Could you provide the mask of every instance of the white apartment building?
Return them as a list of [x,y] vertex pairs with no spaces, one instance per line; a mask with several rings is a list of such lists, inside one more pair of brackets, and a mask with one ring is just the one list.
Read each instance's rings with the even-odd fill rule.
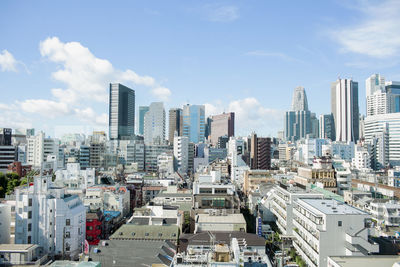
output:
[[66,255],[75,258],[81,253],[85,238],[86,222],[86,211],[81,201],[77,195],[66,195],[64,188],[56,188],[52,186],[52,176],[35,176],[33,186],[16,188],[16,208],[15,241],[16,244],[37,244],[43,248],[44,252],[50,255]]
[[124,186],[120,186],[100,186],[90,187],[86,190],[86,194],[84,198],[84,206],[88,209],[96,210],[100,208],[103,211],[120,211],[123,217],[126,217],[130,212],[130,193],[128,189]]
[[342,192],[346,190],[350,190],[351,186],[352,173],[351,172],[351,167],[350,163],[344,160],[333,159],[332,164],[335,170],[336,174],[336,179],[338,191],[338,194],[342,194]]
[[245,145],[245,141],[240,137],[232,137],[234,136],[230,137],[227,145],[228,151],[228,158],[232,160],[234,159],[236,155],[242,155],[244,152]]
[[161,102],[152,102],[149,107],[149,111],[145,113],[144,118],[144,140],[145,144],[161,144],[165,142],[166,115],[163,103]]
[[54,155],[58,156],[59,152],[59,143],[58,139],[50,138],[46,138],[44,132],[41,132],[35,136],[31,136],[27,137],[27,150],[26,152],[27,164],[31,165],[35,168],[40,168],[44,162],[46,162],[49,155]]
[[384,202],[380,202],[376,201],[378,202],[370,202],[369,207],[369,211],[375,220],[377,220],[378,225],[380,226],[384,225],[385,226],[400,226],[400,203],[395,201]]
[[159,172],[160,177],[168,177],[174,174],[174,157],[170,154],[165,152],[157,156],[158,174]]
[[235,185],[231,184],[227,184],[221,183],[221,175],[220,171],[210,171],[210,174],[200,174],[195,182],[193,182],[193,194],[195,195],[204,193],[211,194],[215,194],[222,193],[221,190],[225,194],[231,195],[235,195],[236,189]]
[[10,243],[10,239],[11,233],[10,234],[11,218],[11,206],[7,204],[1,204],[0,202],[0,244],[8,244]]
[[185,174],[188,170],[189,150],[189,138],[186,136],[174,136],[174,140],[173,151],[176,164],[175,169]]
[[280,186],[275,186],[275,190],[273,191],[272,202],[271,201],[272,212],[276,217],[276,223],[278,227],[283,235],[293,235],[293,210],[294,202],[299,198],[323,198],[323,194],[316,193],[308,189],[303,189],[299,187],[291,186],[286,186],[282,185]]
[[96,184],[95,179],[96,179],[95,174],[95,168],[88,168],[84,170],[80,169],[80,163],[67,163],[66,169],[61,170],[57,170],[55,174],[56,178],[55,183],[65,186],[71,189],[86,189]]
[[319,157],[323,156],[322,147],[324,145],[328,144],[328,140],[326,139],[306,139],[298,142],[296,155],[295,153],[296,160],[303,162],[306,164],[310,165],[312,164],[315,157]]
[[367,170],[371,168],[371,162],[370,155],[367,149],[363,147],[357,146],[356,147],[355,152],[355,156],[352,160],[352,164],[353,168],[355,168],[359,170]]
[[355,149],[355,144],[352,142],[342,142],[336,141],[329,144],[322,145],[322,154],[324,155],[329,154],[334,158],[346,160],[346,161],[351,162],[354,157]]
[[244,175],[246,172],[246,171],[250,170],[250,167],[245,163],[241,157],[241,155],[234,155],[232,160],[231,171],[231,181],[236,185],[241,188],[244,183]]
[[324,267],[328,266],[327,262],[328,256],[360,256],[369,254],[379,252],[379,248],[378,244],[373,244],[368,241],[369,227],[371,220],[369,214],[344,203],[331,199],[308,199],[300,198],[295,201],[293,208],[293,223],[294,229],[293,233],[295,238],[293,245],[299,255],[301,256],[308,266],[319,266]]

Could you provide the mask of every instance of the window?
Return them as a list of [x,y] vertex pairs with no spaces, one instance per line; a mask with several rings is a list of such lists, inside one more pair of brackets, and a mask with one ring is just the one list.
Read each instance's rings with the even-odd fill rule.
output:
[[28,219],[31,219],[32,217],[32,211],[28,211]]
[[28,231],[31,231],[32,225],[31,223],[28,223]]
[[145,233],[145,236],[149,236],[149,233]]
[[158,233],[158,236],[161,237],[162,237],[162,233]]
[[174,233],[173,232],[172,237],[176,237],[176,233]]
[[96,228],[98,231],[100,229],[100,225],[97,225]]
[[50,209],[50,213],[52,213],[52,209]]
[[135,232],[130,233],[133,235],[131,236],[135,236]]
[[31,236],[28,236],[27,241],[28,244],[32,243],[31,242]]
[[66,226],[70,226],[70,219],[66,219]]
[[93,230],[93,227],[91,226],[87,226],[87,230]]
[[65,232],[65,238],[70,238],[70,232],[66,231],[68,232]]
[[32,198],[29,198],[29,199],[28,203],[29,201],[28,206],[31,207],[32,205]]
[[341,227],[342,225],[342,221],[338,221],[338,227]]

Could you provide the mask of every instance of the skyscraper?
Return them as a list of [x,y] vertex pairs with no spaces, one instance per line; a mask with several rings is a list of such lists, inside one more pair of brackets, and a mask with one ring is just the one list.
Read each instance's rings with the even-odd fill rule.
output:
[[308,110],[308,102],[306,94],[304,87],[298,86],[300,87],[296,87],[293,93],[292,99],[292,103],[291,110],[293,111],[297,111]]
[[333,116],[335,127],[335,133],[336,141],[343,141],[347,142],[350,141],[357,142],[359,138],[359,117],[358,94],[358,83],[353,81],[350,79],[339,79],[331,84],[331,108]]
[[174,143],[175,130],[176,131],[178,136],[181,136],[182,134],[182,109],[178,108],[171,108],[169,111],[169,128],[168,139],[171,145],[172,144]]
[[390,109],[390,113],[395,113],[400,112],[400,82],[392,81],[387,81],[385,84],[385,89],[386,93],[390,95],[390,101],[389,105]]
[[119,139],[118,140],[131,138],[134,136],[135,114],[135,91],[121,84],[117,83],[111,83],[110,86],[109,109],[109,136],[111,140]]
[[285,114],[285,136],[286,140],[296,141],[296,140],[307,137],[305,136],[312,132],[311,118],[311,114],[308,109],[308,105],[306,93],[304,87],[297,87],[294,91],[292,101],[291,111],[287,111]]
[[335,139],[335,134],[334,130],[335,130],[333,118],[332,114],[324,114],[319,116],[319,138],[324,139],[336,140]]
[[145,113],[144,120],[144,140],[145,144],[162,144],[165,142],[165,138],[166,116],[164,106],[162,102],[152,102],[149,107],[149,111]]
[[149,106],[139,106],[139,118],[138,133],[143,136],[144,134],[144,118],[145,114],[149,111]]
[[205,105],[190,105],[188,104],[183,106],[183,110],[182,114],[183,118],[183,125],[182,136],[186,136],[189,137],[189,142],[196,143],[204,142],[205,130]]
[[228,112],[230,113],[225,113],[218,115],[212,116],[211,127],[211,142],[215,147],[218,143],[218,138],[223,136],[227,136],[229,140],[229,137],[234,136],[234,119],[235,117],[233,112]]

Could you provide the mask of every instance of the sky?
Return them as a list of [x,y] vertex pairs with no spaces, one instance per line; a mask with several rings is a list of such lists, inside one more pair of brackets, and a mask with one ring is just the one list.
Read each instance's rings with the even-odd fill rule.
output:
[[360,112],[365,115],[365,79],[378,72],[388,80],[400,81],[400,36],[400,1],[347,1],[341,0],[313,1],[258,1],[254,0],[238,1],[171,1],[167,0],[151,1],[20,1],[2,0],[0,6],[0,127],[31,128],[45,131],[46,135],[60,137],[65,133],[89,133],[93,130],[108,130],[108,91],[110,82],[119,82],[134,89],[136,93],[136,107],[163,100],[166,110],[186,104],[206,104],[206,115],[233,111],[236,117],[236,135],[247,135],[253,131],[262,136],[275,136],[283,127],[284,112],[290,109],[292,94],[295,87],[304,86],[307,94],[309,109],[317,114],[330,113],[330,83],[339,78],[352,78],[359,83],[359,96]]

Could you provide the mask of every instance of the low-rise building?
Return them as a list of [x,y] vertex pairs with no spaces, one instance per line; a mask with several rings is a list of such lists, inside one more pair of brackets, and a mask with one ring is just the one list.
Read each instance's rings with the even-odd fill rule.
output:
[[39,246],[35,244],[0,244],[0,266],[38,266],[47,262],[48,260],[48,255],[43,253],[43,249]]
[[267,170],[249,170],[244,173],[244,177],[243,192],[247,195],[252,191],[256,191],[258,190],[260,185],[263,184],[271,183],[275,183],[275,181],[271,176],[270,172]]
[[272,208],[272,212],[276,217],[276,223],[279,229],[283,235],[293,235],[293,228],[294,230],[293,221],[293,206],[295,201],[299,198],[323,198],[323,194],[317,193],[309,189],[303,188],[297,186],[285,185],[281,184],[275,187],[272,196],[271,206]]
[[328,266],[328,256],[333,255],[342,256],[351,255],[358,256],[367,255],[370,253],[376,253],[380,250],[378,244],[369,242],[369,228],[371,223],[370,214],[333,199],[306,199],[300,198],[295,201],[293,209],[293,226],[295,227],[293,233],[295,237],[293,244],[298,254],[301,256],[308,266]]
[[240,214],[228,214],[222,210],[223,211],[217,210],[210,210],[209,214],[200,214],[196,215],[195,224],[195,229],[194,233],[197,233],[211,231],[211,232],[216,231],[224,232],[239,231],[246,232],[246,222],[244,218],[243,214],[239,213]]

